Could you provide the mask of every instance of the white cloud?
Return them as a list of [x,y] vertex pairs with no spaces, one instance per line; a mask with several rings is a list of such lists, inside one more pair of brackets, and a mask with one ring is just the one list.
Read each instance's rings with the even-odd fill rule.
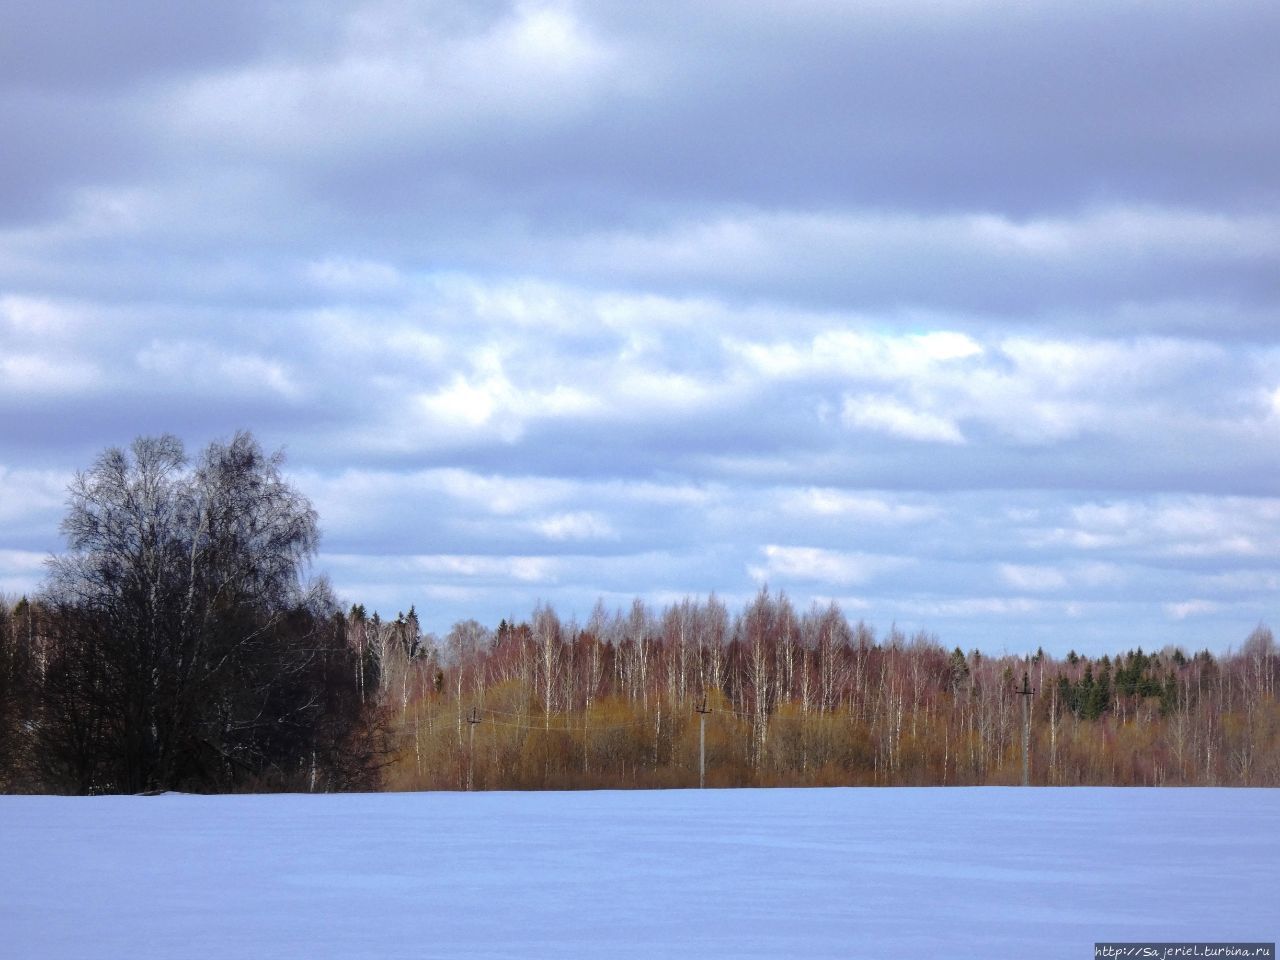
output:
[[505,442],[513,442],[523,434],[526,424],[534,420],[581,416],[598,408],[598,401],[579,388],[565,384],[555,384],[545,389],[519,386],[506,376],[500,366],[495,366],[472,377],[457,373],[447,385],[436,390],[418,395],[412,407],[433,427],[439,427],[458,436],[473,435],[473,431],[482,428]]
[[52,357],[29,353],[19,353],[0,356],[0,391],[13,394],[72,395],[87,393],[106,381],[100,369],[90,362],[73,357]]
[[609,93],[627,89],[633,79],[616,52],[597,37],[565,5],[521,3],[507,15],[470,30],[451,30],[407,5],[383,4],[375,10],[358,10],[346,24],[337,48],[326,59],[261,61],[223,72],[200,75],[168,95],[162,114],[170,135],[180,141],[206,142],[239,149],[260,158],[267,154],[299,160],[394,148],[415,137],[442,143],[464,140],[500,125],[526,127],[575,117]]
[[9,295],[0,296],[0,333],[7,333],[16,344],[20,338],[36,338],[37,342],[48,342],[52,337],[60,340],[86,322],[83,309],[48,298]]
[[918,600],[904,602],[899,605],[902,611],[916,617],[925,619],[942,617],[946,618],[1023,617],[1038,614],[1046,609],[1046,604],[1042,600],[1021,597],[1009,598],[996,598],[979,596],[950,599]]
[[[731,285],[747,280],[801,289],[805,283],[827,285],[849,275],[902,285],[901,299],[928,303],[929,278],[953,284],[960,277],[982,272],[1003,278],[1017,277],[1025,297],[1035,290],[1034,277],[1049,271],[1079,277],[1084,286],[1125,266],[1136,271],[1150,264],[1213,262],[1226,258],[1273,259],[1280,254],[1280,221],[1271,213],[1231,215],[1188,208],[1120,205],[1023,220],[985,212],[921,215],[906,213],[748,211],[702,217],[644,230],[627,229],[585,236],[565,255],[582,269],[650,280],[695,278]],[[912,297],[901,265],[911,263],[918,290]]]
[[[891,384],[937,373],[941,368],[984,355],[986,349],[969,335],[951,330],[940,330],[919,334],[873,333],[847,326],[823,329],[807,340],[762,342],[734,337],[725,337],[724,346],[729,355],[738,357],[750,369],[768,378],[799,378],[817,376],[830,376]],[[850,316],[846,323],[871,325],[875,318]]]
[[900,498],[854,493],[831,488],[810,487],[800,490],[779,492],[787,509],[798,514],[854,520],[859,522],[895,526],[919,523],[937,519],[941,510],[935,505],[902,502]]
[[842,420],[847,426],[887,434],[914,441],[950,444],[965,444],[965,437],[954,421],[942,415],[912,408],[888,396],[872,394],[845,395],[843,403]]
[[[64,505],[67,487],[72,478],[71,473],[11,468],[0,465],[0,523],[16,524],[28,521],[34,517],[54,518]],[[51,529],[56,528],[56,520],[52,520]]]
[[44,564],[48,554],[32,551],[9,549],[0,549],[0,602],[8,595],[30,594],[37,590],[44,578],[45,570]]
[[398,289],[405,282],[398,269],[391,264],[370,260],[355,259],[338,256],[312,262],[306,265],[304,273],[310,281],[324,288],[339,292],[384,292]]
[[1000,580],[1015,590],[1034,592],[1053,592],[1067,589],[1094,589],[1120,586],[1130,579],[1126,569],[1114,563],[1095,562],[1091,563],[1074,563],[1065,565],[999,564],[996,569]]
[[232,393],[253,395],[274,394],[291,401],[301,399],[305,392],[283,362],[259,355],[227,351],[209,343],[156,340],[136,354],[136,365],[146,378],[158,378],[170,384],[221,394]]
[[362,543],[393,535],[399,543],[439,536],[442,527],[471,536],[485,534],[509,542],[526,542],[535,549],[540,541],[558,543],[621,540],[628,518],[642,529],[650,525],[655,509],[667,514],[697,510],[698,517],[729,495],[719,487],[646,481],[580,480],[558,477],[508,475],[452,468],[411,471],[377,470],[345,470],[333,476],[310,471],[292,471],[293,480],[311,497],[320,514],[326,535]]
[[884,573],[900,569],[912,561],[902,557],[838,551],[809,547],[784,546],[771,544],[763,548],[765,563],[761,565],[749,565],[748,570],[752,578],[760,582],[798,580],[848,585],[865,583]]
[[500,556],[461,554],[417,554],[398,556],[343,554],[326,554],[326,559],[340,568],[359,568],[367,571],[380,570],[389,575],[414,578],[423,577],[442,577],[448,580],[477,581],[512,581],[522,583],[551,583],[556,579],[561,566],[560,558],[545,556]]
[[1040,592],[1045,591],[1054,591],[1064,588],[1067,584],[1067,577],[1059,570],[1050,566],[1040,566],[1001,564],[998,569],[1000,577],[1005,583],[1017,590]]
[[1183,620],[1193,617],[1215,613],[1220,607],[1218,603],[1202,599],[1193,599],[1185,601],[1166,604],[1164,608],[1167,616],[1174,620]]
[[618,538],[618,534],[605,518],[596,513],[585,511],[576,511],[555,514],[532,521],[530,525],[533,530],[550,540],[562,541],[610,540]]
[[35,551],[29,551],[9,549],[0,549],[0,568],[10,574],[22,574],[33,575],[43,571],[48,554]]
[[[970,444],[979,430],[1016,445],[1043,447],[1087,436],[1144,440],[1159,432],[1176,433],[1198,428],[1224,433],[1240,429],[1235,413],[1196,414],[1190,419],[1180,405],[1182,384],[1220,375],[1228,359],[1221,347],[1200,342],[1153,338],[1133,340],[1073,339],[1018,336],[985,339],[945,329],[924,333],[866,332],[872,321],[849,317],[849,327],[832,327],[791,339],[724,338],[723,347],[744,392],[758,392],[777,381],[840,395],[839,409],[846,426],[926,442]],[[819,417],[830,402],[818,403]]]
[[649,481],[608,481],[600,485],[601,491],[638,504],[672,507],[705,505],[711,502],[727,498],[729,491],[721,484],[696,484],[685,482],[661,483]]
[[1270,595],[1280,591],[1280,569],[1267,570],[1247,569],[1245,570],[1232,570],[1203,576],[1199,578],[1200,585],[1216,594],[1246,592]]
[[458,469],[445,469],[421,474],[429,485],[458,500],[466,501],[479,508],[497,515],[515,515],[550,504],[570,501],[581,488],[576,482],[561,478],[508,476],[495,474],[484,474]]
[[1251,557],[1280,554],[1280,500],[1272,498],[1188,496],[1166,495],[1148,499],[1083,503],[1069,510],[1071,524],[1030,532],[1029,542],[1037,546],[1065,545],[1091,551],[1138,547],[1154,557],[1176,558]]
[[367,536],[393,528],[403,532],[407,516],[445,516],[453,519],[475,517],[510,518],[513,526],[526,523],[526,516],[558,504],[573,502],[585,489],[578,483],[564,478],[507,476],[453,468],[412,471],[349,469],[331,476],[309,471],[296,471],[292,474],[316,504],[326,530],[341,536]]
[[660,412],[687,413],[716,404],[727,392],[723,384],[686,374],[675,373],[659,369],[631,369],[619,367],[617,376],[603,385],[611,415],[623,420],[634,419],[638,412],[644,420]]

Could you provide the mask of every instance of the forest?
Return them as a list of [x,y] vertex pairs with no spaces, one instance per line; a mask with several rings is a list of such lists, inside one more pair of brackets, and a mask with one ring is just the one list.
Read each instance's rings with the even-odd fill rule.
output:
[[543,604],[521,622],[458,622],[442,637],[422,631],[415,608],[392,619],[338,601],[326,581],[302,576],[318,542],[318,516],[281,473],[283,463],[244,432],[191,460],[174,437],[138,439],[129,450],[110,449],[72,483],[63,527],[68,551],[53,558],[40,595],[0,601],[0,789],[11,792],[265,791],[562,789],[774,785],[968,785],[1021,783],[1025,739],[1032,785],[1280,785],[1280,665],[1271,631],[1261,624],[1231,653],[1133,649],[1111,656],[994,656],[945,647],[935,636],[849,621],[837,605],[796,609],[785,593],[763,588],[741,611],[710,596],[654,608],[638,598],[624,611],[598,604],[584,624],[564,619]]

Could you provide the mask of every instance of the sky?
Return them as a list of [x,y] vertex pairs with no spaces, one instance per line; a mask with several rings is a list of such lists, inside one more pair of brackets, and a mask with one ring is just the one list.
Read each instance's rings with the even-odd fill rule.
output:
[[139,435],[176,433],[192,452],[243,427],[287,455],[289,476],[319,510],[323,541],[312,571],[328,575],[340,597],[392,615],[414,604],[425,627],[443,633],[458,618],[526,617],[538,601],[584,621],[599,598],[609,607],[715,593],[736,609],[765,585],[802,608],[832,600],[877,628],[933,631],[944,644],[1008,652],[1238,646],[1258,622],[1275,619],[1280,557],[1280,4],[1236,1],[950,0],[621,2],[66,2],[0,5],[0,593],[38,590],[74,471]]

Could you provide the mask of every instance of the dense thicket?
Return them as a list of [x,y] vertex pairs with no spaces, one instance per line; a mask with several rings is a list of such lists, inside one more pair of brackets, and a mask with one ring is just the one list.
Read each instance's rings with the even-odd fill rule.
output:
[[1023,757],[1022,683],[1029,689],[1031,781],[1043,784],[1280,784],[1280,663],[1270,631],[1260,626],[1233,655],[1133,650],[1116,657],[991,656],[943,648],[932,635],[878,634],[864,622],[850,624],[835,605],[798,612],[786,597],[765,590],[733,614],[714,597],[652,609],[637,599],[626,612],[597,607],[585,624],[565,623],[545,605],[521,623],[458,622],[444,639],[422,634],[415,610],[387,621],[357,605],[342,613],[323,582],[305,584],[302,574],[317,542],[316,513],[247,433],[189,460],[173,437],[138,440],[129,451],[109,450],[72,484],[64,526],[69,550],[53,560],[47,587],[38,599],[0,602],[0,789],[94,792],[176,789],[514,788],[693,785],[698,782],[701,727],[705,725],[708,785],[1018,783]]
[[317,543],[316,516],[308,501],[281,479],[279,457],[267,457],[249,434],[239,434],[228,444],[213,443],[191,464],[175,437],[141,438],[127,451],[110,449],[72,483],[63,529],[69,550],[53,559],[46,594],[34,605],[25,601],[7,614],[0,661],[6,677],[0,719],[5,722],[0,753],[9,781],[77,792],[234,789],[249,786],[345,786],[371,783],[376,766],[368,736],[372,717],[351,667],[356,656],[346,641],[345,625],[324,583],[305,585],[300,576]]

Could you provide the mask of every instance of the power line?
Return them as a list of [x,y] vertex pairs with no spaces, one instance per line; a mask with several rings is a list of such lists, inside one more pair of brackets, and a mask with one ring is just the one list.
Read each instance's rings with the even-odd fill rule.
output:
[[564,733],[581,733],[585,731],[593,732],[642,726],[650,724],[650,720],[640,720],[608,724],[597,724],[589,723],[572,726],[547,726],[542,722],[513,723],[508,721],[482,717],[475,722],[515,729],[559,732]]

